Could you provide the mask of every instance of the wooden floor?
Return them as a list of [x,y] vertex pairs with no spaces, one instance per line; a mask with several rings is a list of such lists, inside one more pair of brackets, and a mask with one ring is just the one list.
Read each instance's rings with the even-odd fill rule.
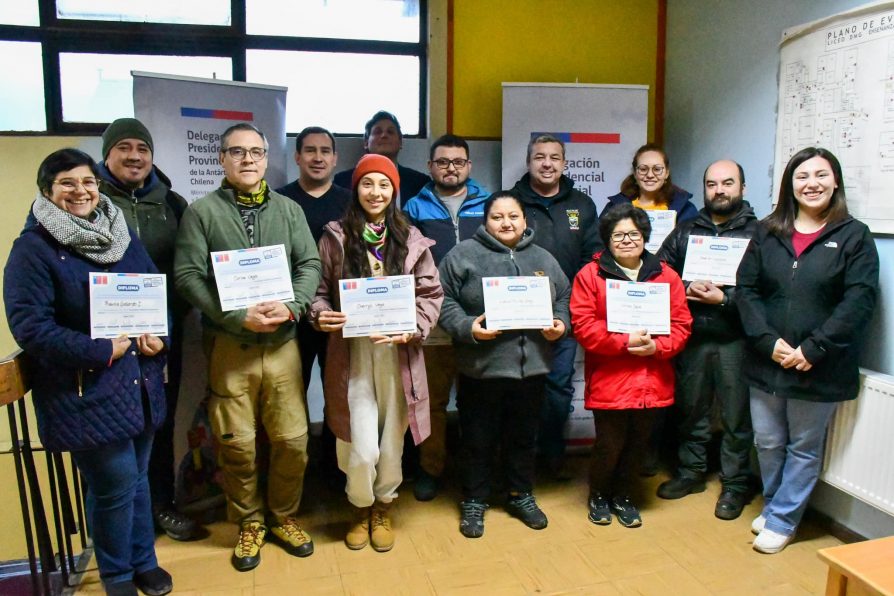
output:
[[[587,521],[586,457],[570,457],[575,480],[540,484],[535,493],[550,522],[547,530],[532,531],[504,512],[498,502],[487,512],[484,538],[469,540],[458,533],[458,493],[451,488],[429,504],[414,501],[411,486],[406,484],[393,512],[397,541],[392,552],[349,551],[342,542],[350,513],[343,495],[309,481],[300,517],[315,541],[315,554],[305,559],[292,558],[274,543],[263,546],[261,566],[250,572],[238,573],[229,562],[236,534],[236,525],[221,522],[210,525],[210,537],[193,543],[176,543],[163,536],[156,541],[159,563],[173,575],[176,594],[424,595],[483,594],[645,594],[685,596],[703,594],[822,594],[827,570],[817,557],[817,549],[841,543],[814,524],[805,521],[795,542],[778,555],[762,555],[751,549],[750,521],[760,512],[759,496],[737,521],[720,521],[712,515],[720,484],[712,479],[706,492],[670,502],[654,497],[654,490],[665,476],[643,479],[642,528],[626,529],[615,521],[609,526],[596,526]],[[102,592],[94,570],[86,574],[76,594]]]

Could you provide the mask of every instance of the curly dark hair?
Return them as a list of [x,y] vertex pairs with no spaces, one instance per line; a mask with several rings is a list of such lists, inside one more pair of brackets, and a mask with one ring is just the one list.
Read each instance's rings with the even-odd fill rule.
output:
[[645,211],[639,208],[634,207],[632,203],[621,203],[606,210],[599,218],[599,232],[601,240],[606,248],[611,247],[611,236],[617,224],[624,219],[630,219],[643,236],[644,243],[648,243],[651,233],[651,223]]

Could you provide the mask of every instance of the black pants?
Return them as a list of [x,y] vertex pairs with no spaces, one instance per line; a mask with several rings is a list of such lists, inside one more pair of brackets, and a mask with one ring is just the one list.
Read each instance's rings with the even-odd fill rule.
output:
[[490,495],[492,473],[491,461],[496,451],[501,450],[509,492],[526,493],[533,490],[536,461],[537,432],[544,394],[545,374],[520,380],[512,379],[475,379],[459,374],[457,389],[457,401],[462,439],[462,484],[465,498],[485,499]]
[[596,438],[591,456],[590,485],[591,494],[600,493],[605,497],[629,495],[633,487],[633,482],[639,473],[639,468],[648,444],[655,418],[664,409],[654,408],[645,409],[593,410]]

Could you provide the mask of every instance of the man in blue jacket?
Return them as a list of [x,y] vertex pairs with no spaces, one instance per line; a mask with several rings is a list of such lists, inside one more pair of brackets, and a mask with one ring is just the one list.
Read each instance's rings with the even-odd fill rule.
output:
[[[744,377],[745,336],[734,300],[735,286],[714,284],[711,280],[686,281],[688,303],[693,319],[692,334],[686,348],[677,358],[676,408],[679,415],[679,467],[675,476],[658,487],[657,496],[667,499],[676,499],[705,490],[705,476],[707,469],[707,449],[711,436],[711,412],[714,401],[718,403],[723,433],[720,452],[722,491],[715,508],[715,517],[726,520],[737,519],[750,498],[753,488],[749,459],[753,441],[748,386]],[[743,198],[745,190],[743,170],[737,162],[722,159],[710,165],[704,173],[704,206],[696,218],[679,224],[663,243],[657,255],[679,274],[683,273],[690,236],[751,238],[759,225],[751,207]]]
[[[470,176],[472,167],[468,144],[463,138],[447,133],[435,140],[431,146],[428,164],[432,181],[425,185],[418,194],[405,203],[404,210],[412,223],[427,237],[436,241],[431,251],[436,264],[459,242],[472,237],[483,220],[483,205],[490,194]],[[436,497],[446,458],[446,410],[456,371],[451,338],[439,327],[435,327],[424,346],[429,393],[431,435],[419,446],[420,466],[414,487],[416,500],[427,501]]]

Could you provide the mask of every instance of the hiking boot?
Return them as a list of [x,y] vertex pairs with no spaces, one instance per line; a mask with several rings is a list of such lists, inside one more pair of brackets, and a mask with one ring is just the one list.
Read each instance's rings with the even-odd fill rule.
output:
[[414,495],[417,501],[431,501],[437,496],[439,488],[439,483],[440,479],[427,473],[426,471],[420,468],[414,484]]
[[795,535],[786,535],[775,532],[765,527],[758,535],[753,542],[753,549],[764,554],[774,554],[782,551],[793,538]]
[[642,526],[642,520],[637,508],[627,495],[622,497],[613,497],[611,504],[611,508],[618,520],[623,526],[631,528]]
[[599,493],[590,496],[588,502],[588,517],[591,522],[598,525],[610,525],[612,518],[611,507],[607,499]]
[[738,492],[725,488],[718,499],[715,508],[715,516],[720,519],[727,520],[732,520],[737,519],[750,499],[748,493]]
[[678,499],[691,494],[703,492],[706,488],[705,482],[702,477],[690,477],[677,474],[672,478],[662,483],[657,490],[657,496],[666,499]]
[[153,518],[157,529],[162,531],[173,540],[180,541],[188,541],[196,539],[198,536],[200,526],[192,519],[186,515],[177,511],[172,507],[166,507],[153,509]]
[[505,509],[511,515],[518,518],[528,527],[536,530],[540,530],[546,528],[548,524],[548,520],[546,516],[538,506],[534,497],[530,492],[512,496],[506,501]]
[[235,569],[239,571],[248,571],[257,567],[260,562],[260,550],[263,545],[267,530],[266,526],[258,521],[247,521],[242,523],[238,539],[232,557],[232,563]]
[[373,506],[370,519],[370,539],[373,549],[379,552],[385,552],[389,551],[393,548],[395,540],[394,532],[391,525],[391,520],[389,514],[391,503],[383,503],[377,500]]
[[484,532],[484,518],[485,512],[490,506],[479,499],[465,499],[460,504],[461,511],[460,530],[461,534],[468,538],[478,538],[482,536]]
[[301,527],[298,521],[292,517],[287,517],[279,524],[270,526],[270,532],[275,539],[289,554],[299,557],[305,557],[313,554],[314,550],[313,542],[310,536]]
[[169,593],[173,590],[173,583],[171,575],[160,567],[156,567],[147,571],[140,573],[135,573],[133,577],[133,582],[135,586],[147,596],[163,596]]
[[345,542],[349,549],[356,550],[363,549],[369,543],[370,533],[370,523],[371,507],[365,507],[361,508],[353,507],[354,518],[345,538]]

